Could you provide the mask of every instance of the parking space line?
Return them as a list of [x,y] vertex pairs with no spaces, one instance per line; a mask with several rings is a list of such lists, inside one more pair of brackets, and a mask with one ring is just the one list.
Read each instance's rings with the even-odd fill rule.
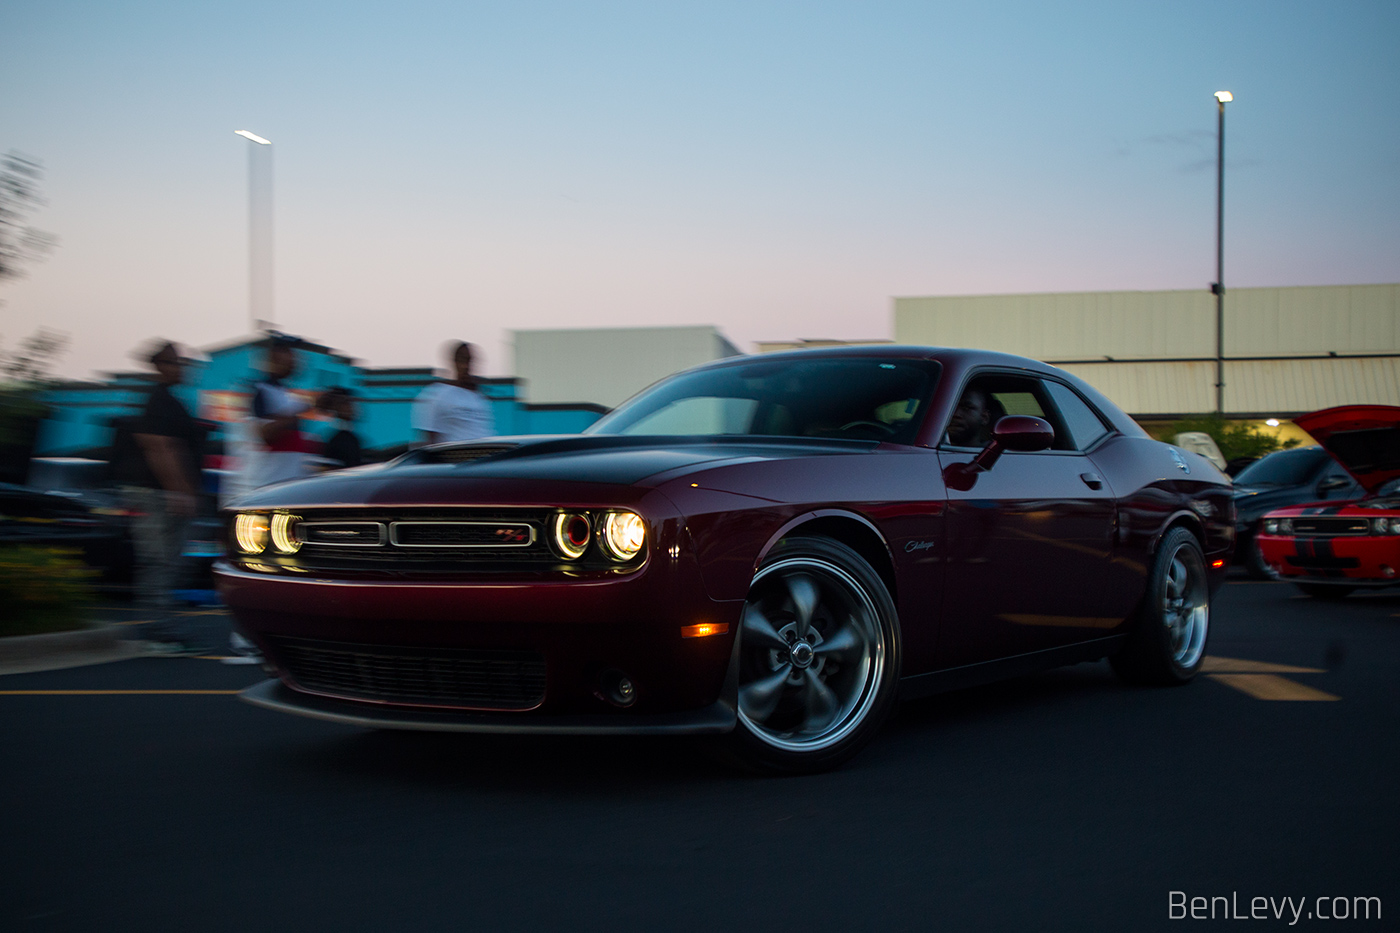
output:
[[1205,656],[1201,669],[1204,673],[1325,673],[1323,669],[1310,668],[1242,659],[1236,659],[1217,656]]
[[1213,673],[1206,676],[1260,700],[1305,701],[1337,701],[1342,698],[1271,673]]
[[243,691],[0,691],[0,696],[236,696]]

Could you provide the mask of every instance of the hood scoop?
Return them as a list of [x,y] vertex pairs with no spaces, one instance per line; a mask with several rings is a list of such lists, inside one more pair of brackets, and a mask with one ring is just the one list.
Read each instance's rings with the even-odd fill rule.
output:
[[464,445],[442,445],[420,449],[415,452],[415,461],[421,463],[454,464],[476,461],[512,450],[519,446],[518,444],[504,444],[474,445],[466,444]]

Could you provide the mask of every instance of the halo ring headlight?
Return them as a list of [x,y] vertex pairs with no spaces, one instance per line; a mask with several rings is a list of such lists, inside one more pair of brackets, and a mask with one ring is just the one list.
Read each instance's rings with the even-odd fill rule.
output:
[[556,550],[564,557],[571,560],[580,558],[586,550],[592,538],[592,527],[586,514],[572,512],[559,512],[553,518],[550,524],[551,536]]
[[637,556],[645,545],[646,535],[645,523],[641,516],[634,512],[626,511],[607,512],[603,519],[600,538],[608,555],[618,562],[631,560]]
[[239,512],[235,518],[235,540],[240,551],[245,554],[261,554],[268,546],[270,527],[268,516],[254,512]]
[[302,542],[295,536],[295,526],[301,517],[280,511],[272,516],[270,526],[270,539],[273,547],[278,553],[290,555],[298,552]]

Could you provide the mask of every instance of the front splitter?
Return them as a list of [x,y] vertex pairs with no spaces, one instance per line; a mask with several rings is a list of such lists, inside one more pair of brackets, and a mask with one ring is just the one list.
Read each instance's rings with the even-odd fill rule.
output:
[[272,710],[333,722],[370,728],[447,732],[556,735],[655,735],[720,734],[732,732],[738,718],[729,706],[720,702],[696,711],[664,714],[640,714],[543,716],[532,713],[485,713],[374,706],[303,693],[290,688],[277,679],[269,679],[241,691],[239,698],[251,704]]

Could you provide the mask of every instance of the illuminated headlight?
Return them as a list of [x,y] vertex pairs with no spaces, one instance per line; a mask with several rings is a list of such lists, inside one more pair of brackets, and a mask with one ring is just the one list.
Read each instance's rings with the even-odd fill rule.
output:
[[626,511],[607,512],[602,519],[601,538],[605,550],[614,560],[621,561],[631,560],[641,551],[645,543],[645,523],[639,514]]
[[578,559],[586,551],[592,535],[592,528],[587,516],[581,513],[562,512],[555,515],[551,522],[551,535],[554,546],[560,555],[568,559]]
[[273,548],[280,554],[292,554],[299,550],[302,542],[295,537],[294,528],[296,523],[301,519],[297,516],[286,513],[276,513],[271,517],[270,530],[270,537]]
[[1279,521],[1275,519],[1266,519],[1263,523],[1263,529],[1265,533],[1270,535],[1277,534],[1279,530]]
[[245,554],[260,554],[267,548],[270,526],[268,516],[257,513],[238,513],[235,519],[235,538],[238,549]]
[[1279,533],[1287,535],[1293,534],[1294,528],[1293,520],[1287,518],[1279,520]]

